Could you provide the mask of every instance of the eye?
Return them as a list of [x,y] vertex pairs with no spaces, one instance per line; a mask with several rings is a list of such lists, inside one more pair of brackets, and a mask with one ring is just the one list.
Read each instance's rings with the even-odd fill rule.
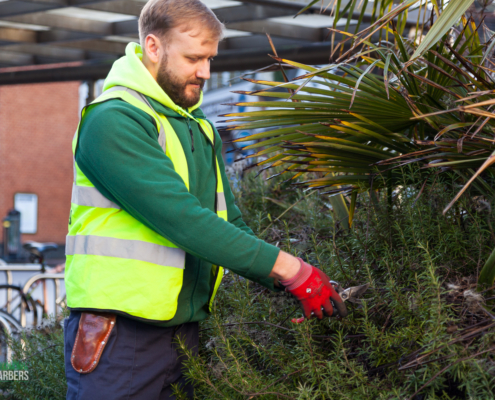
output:
[[192,62],[196,62],[199,60],[197,58],[193,57],[186,57]]

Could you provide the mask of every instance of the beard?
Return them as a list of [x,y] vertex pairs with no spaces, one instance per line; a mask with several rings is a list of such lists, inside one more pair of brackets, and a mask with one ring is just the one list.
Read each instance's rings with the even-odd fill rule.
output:
[[[189,79],[184,81],[168,68],[166,55],[164,55],[161,61],[156,80],[159,85],[166,94],[170,97],[173,102],[183,108],[188,108],[197,104],[200,98],[202,89],[206,80],[199,78]],[[187,84],[195,84],[199,85],[199,88],[192,88],[192,94],[187,93]]]

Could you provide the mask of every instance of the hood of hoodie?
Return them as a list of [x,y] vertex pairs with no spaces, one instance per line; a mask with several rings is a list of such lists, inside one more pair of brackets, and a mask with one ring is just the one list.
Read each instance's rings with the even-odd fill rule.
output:
[[201,92],[200,98],[197,104],[186,110],[174,103],[158,84],[144,65],[142,61],[143,54],[141,46],[136,43],[132,42],[127,45],[125,52],[126,55],[115,61],[104,83],[103,91],[107,90],[115,86],[124,86],[137,91],[145,95],[178,114],[184,117],[201,117],[202,112],[196,112],[192,115],[195,110],[200,111],[199,108],[202,102],[203,97],[203,93]]

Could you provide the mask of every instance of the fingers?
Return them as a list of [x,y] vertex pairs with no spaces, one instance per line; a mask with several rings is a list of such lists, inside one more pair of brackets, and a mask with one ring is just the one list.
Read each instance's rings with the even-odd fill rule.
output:
[[304,316],[307,318],[305,319],[310,319],[313,310],[309,304],[307,304],[303,303],[302,305]]
[[325,286],[329,288],[333,288],[333,287],[328,276],[322,271],[320,270],[318,270],[318,273],[321,279]]
[[321,308],[322,307],[318,307],[318,309],[314,309],[313,312],[316,317],[321,320],[322,318],[323,320],[323,314]]
[[332,300],[333,304],[341,317],[347,317],[348,313],[347,309],[344,302],[340,296],[336,291],[332,289],[330,299]]
[[333,314],[333,310],[334,312],[330,299],[328,298],[324,301],[323,305],[324,313],[329,317],[331,317]]

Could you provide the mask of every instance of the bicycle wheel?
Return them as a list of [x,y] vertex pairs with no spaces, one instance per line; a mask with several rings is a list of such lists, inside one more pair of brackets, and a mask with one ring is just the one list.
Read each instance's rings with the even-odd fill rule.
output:
[[[15,285],[2,284],[0,287],[0,311],[10,315],[18,321],[26,321],[36,326],[38,322],[38,313],[36,303],[32,297],[25,295],[20,287]],[[11,294],[9,301],[9,290]]]
[[20,340],[20,335],[23,330],[20,322],[10,314],[0,310],[0,362],[10,362],[12,358],[12,350],[7,339],[8,335],[13,340]]

